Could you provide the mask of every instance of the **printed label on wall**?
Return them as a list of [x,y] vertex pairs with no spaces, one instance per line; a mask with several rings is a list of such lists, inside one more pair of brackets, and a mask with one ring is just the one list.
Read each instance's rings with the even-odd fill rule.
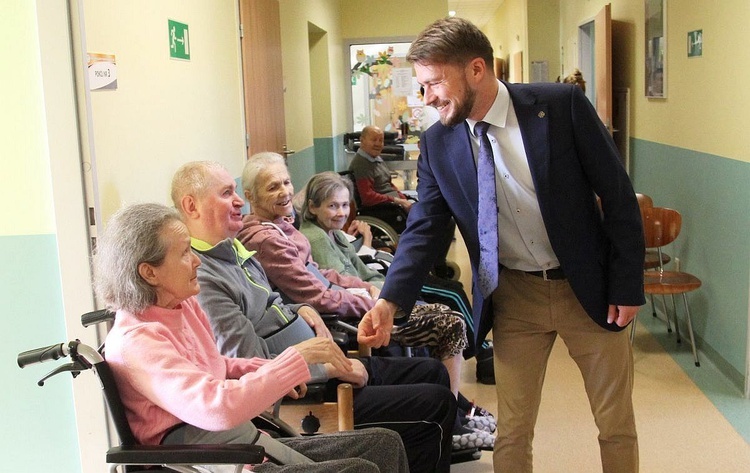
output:
[[90,90],[117,90],[117,70],[115,56],[114,54],[88,53],[87,58],[89,81]]

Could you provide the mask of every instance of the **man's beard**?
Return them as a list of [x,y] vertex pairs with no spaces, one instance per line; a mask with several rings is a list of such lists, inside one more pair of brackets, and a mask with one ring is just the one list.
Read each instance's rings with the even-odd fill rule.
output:
[[[455,109],[452,114],[444,117],[441,114],[440,119],[441,123],[445,126],[453,126],[462,122],[468,118],[474,105],[476,97],[476,92],[468,87],[468,84],[466,84],[464,97],[458,103],[458,108]],[[455,100],[453,104],[456,104]]]

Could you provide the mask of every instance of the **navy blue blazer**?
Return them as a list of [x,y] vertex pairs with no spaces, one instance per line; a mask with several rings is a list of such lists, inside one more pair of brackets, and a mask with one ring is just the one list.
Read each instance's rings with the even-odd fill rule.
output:
[[[644,239],[638,203],[613,141],[588,100],[578,87],[566,84],[506,84],[516,112],[542,216],[552,247],[575,294],[585,310],[596,323],[612,332],[624,329],[607,321],[608,304],[637,306],[645,303],[643,288]],[[450,128],[437,123],[421,135],[418,168],[418,202],[411,208],[405,232],[401,235],[395,259],[388,273],[381,297],[394,302],[408,313],[416,301],[421,283],[440,252],[435,249],[448,244],[452,236],[445,231],[453,216],[467,246],[473,274],[473,309],[475,336],[482,342],[492,327],[491,299],[484,300],[476,285],[479,250],[477,227],[477,172],[467,123],[463,122]],[[601,212],[596,201],[596,195],[601,198]]]

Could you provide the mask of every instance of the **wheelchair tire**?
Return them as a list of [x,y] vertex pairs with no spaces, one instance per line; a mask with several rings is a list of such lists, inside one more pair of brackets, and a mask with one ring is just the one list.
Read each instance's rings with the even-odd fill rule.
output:
[[357,220],[365,222],[370,225],[373,237],[381,240],[388,245],[395,249],[398,243],[399,237],[398,233],[387,223],[380,219],[374,217],[363,215],[357,215]]

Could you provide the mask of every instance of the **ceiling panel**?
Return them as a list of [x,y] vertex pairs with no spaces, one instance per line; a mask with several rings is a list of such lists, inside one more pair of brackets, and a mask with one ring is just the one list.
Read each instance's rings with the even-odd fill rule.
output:
[[479,27],[484,27],[487,22],[494,14],[498,7],[502,4],[504,0],[448,0],[449,10],[456,11],[456,16],[469,20]]

